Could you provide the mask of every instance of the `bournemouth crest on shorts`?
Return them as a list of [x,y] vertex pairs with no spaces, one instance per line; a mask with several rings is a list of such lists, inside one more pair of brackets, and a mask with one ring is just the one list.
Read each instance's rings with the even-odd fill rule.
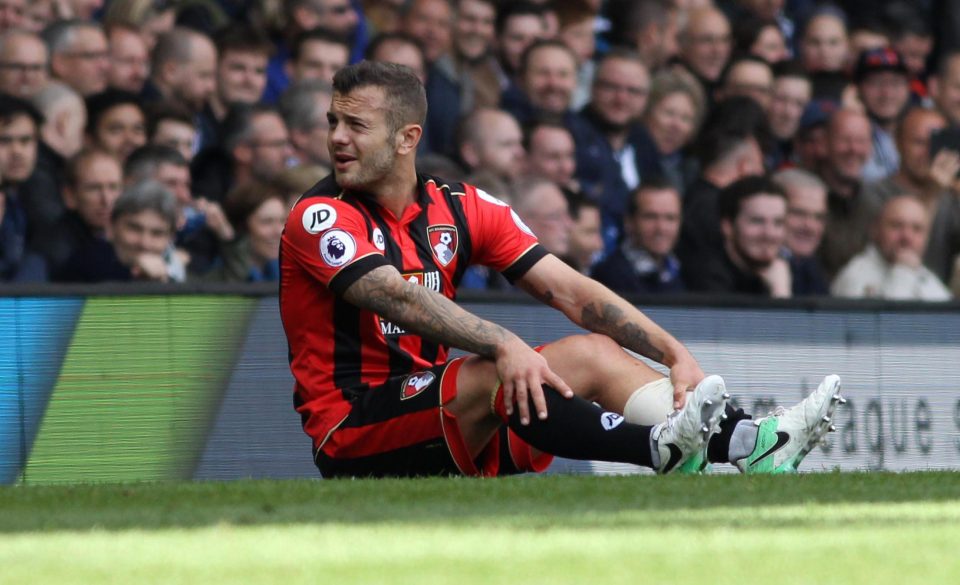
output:
[[456,255],[458,248],[458,235],[457,228],[452,225],[432,225],[427,228],[427,232],[432,252],[434,256],[441,265],[445,267],[453,260]]
[[433,372],[427,371],[410,375],[404,381],[402,385],[402,391],[401,400],[406,400],[417,396],[429,387],[436,377]]

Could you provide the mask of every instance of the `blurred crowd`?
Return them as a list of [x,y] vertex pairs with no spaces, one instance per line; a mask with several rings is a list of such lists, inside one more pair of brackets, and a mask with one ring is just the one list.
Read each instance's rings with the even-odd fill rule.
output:
[[[510,203],[549,251],[619,292],[650,294],[688,291],[778,297],[821,295],[928,300],[950,300],[960,287],[960,3],[942,0],[816,2],[811,0],[150,0],[0,0],[0,282],[207,281],[234,282],[278,280],[278,247],[286,213],[299,195],[329,173],[327,112],[334,73],[348,63],[369,59],[407,64],[425,83],[429,110],[417,158],[420,172],[470,183]],[[476,267],[464,274],[464,289],[509,288],[501,276]]]

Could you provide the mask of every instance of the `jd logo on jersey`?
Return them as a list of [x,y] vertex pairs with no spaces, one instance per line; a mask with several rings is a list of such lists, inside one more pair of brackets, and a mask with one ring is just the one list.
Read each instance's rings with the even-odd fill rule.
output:
[[436,225],[427,227],[427,232],[431,248],[435,257],[442,266],[446,266],[452,261],[456,254],[458,249],[458,235],[457,228],[452,225]]
[[435,374],[430,371],[414,374],[405,379],[402,385],[402,391],[401,400],[406,400],[415,397],[424,391],[435,379]]

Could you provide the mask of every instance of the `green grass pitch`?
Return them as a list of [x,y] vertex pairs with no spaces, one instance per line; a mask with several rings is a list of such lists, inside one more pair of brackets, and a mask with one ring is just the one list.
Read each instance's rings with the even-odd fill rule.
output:
[[3,585],[49,583],[132,584],[227,583],[292,585],[300,583],[443,584],[642,584],[903,584],[946,585],[960,583],[960,472],[901,473],[827,473],[786,476],[610,477],[557,475],[486,480],[467,479],[192,482],[111,485],[17,486],[0,488],[0,581]]

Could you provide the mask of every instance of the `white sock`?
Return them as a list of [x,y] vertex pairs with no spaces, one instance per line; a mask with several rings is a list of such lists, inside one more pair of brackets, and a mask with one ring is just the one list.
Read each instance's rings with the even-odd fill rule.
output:
[[736,426],[732,434],[728,451],[728,458],[731,463],[734,463],[749,456],[753,451],[756,445],[759,427],[751,420],[740,420]]

